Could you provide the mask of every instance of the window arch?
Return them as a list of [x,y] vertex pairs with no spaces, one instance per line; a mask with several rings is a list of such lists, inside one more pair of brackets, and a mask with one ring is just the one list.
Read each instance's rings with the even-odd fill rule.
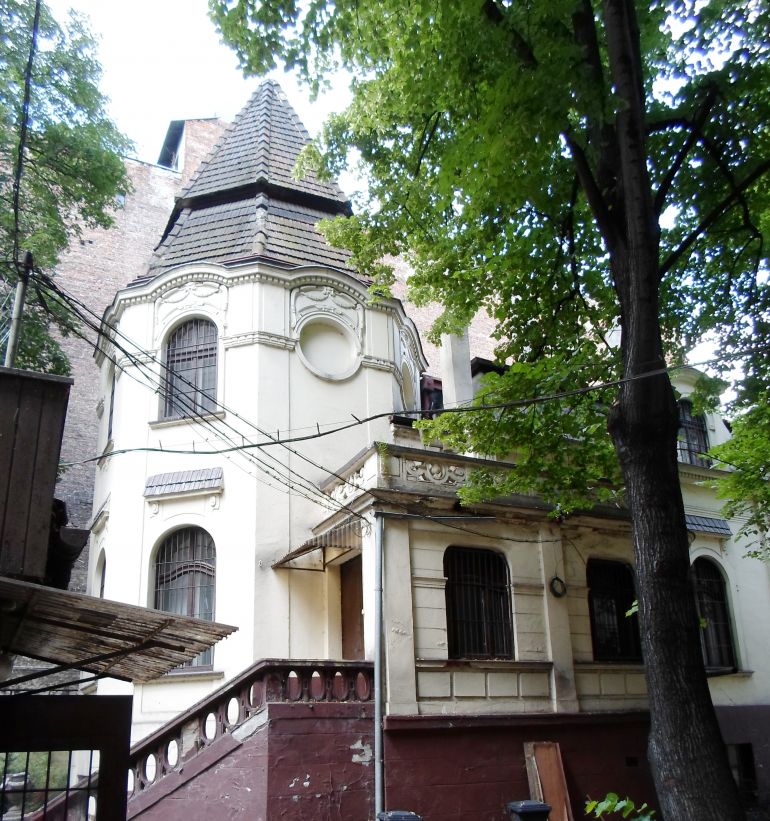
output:
[[510,592],[508,566],[504,556],[492,550],[460,547],[448,547],[444,554],[443,566],[446,579],[446,608],[449,658],[514,658],[514,648],[511,617]]
[[624,562],[599,559],[588,559],[587,568],[588,600],[594,660],[617,662],[641,662],[642,658],[637,614],[626,616],[636,597],[633,574],[630,566]]
[[197,318],[186,321],[169,336],[164,353],[165,373],[164,418],[178,418],[213,412],[216,408],[217,354],[217,329],[215,324],[208,319]]
[[692,569],[696,606],[701,628],[700,632],[704,663],[707,670],[711,672],[730,672],[736,669],[735,657],[725,581],[720,568],[711,559],[700,557],[693,562]]
[[[210,535],[199,527],[188,527],[172,532],[161,544],[155,557],[155,585],[154,608],[168,612],[213,621],[215,602],[215,576],[216,554],[214,543]],[[213,661],[213,650],[209,647],[186,666],[211,666]]]

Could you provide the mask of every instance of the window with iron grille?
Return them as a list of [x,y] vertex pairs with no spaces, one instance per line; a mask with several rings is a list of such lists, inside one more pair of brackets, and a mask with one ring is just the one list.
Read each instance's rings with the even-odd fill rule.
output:
[[[94,769],[94,750],[59,750],[46,751],[0,752],[0,767],[2,774],[0,781],[0,819],[24,819],[65,818],[69,821],[84,821],[95,816],[97,790]],[[76,758],[80,758],[87,774],[82,778],[77,777]]]
[[697,610],[701,628],[700,634],[705,668],[710,672],[733,672],[736,667],[725,581],[720,570],[715,563],[706,558],[697,558],[692,566],[692,570]]
[[197,318],[186,322],[175,330],[167,342],[165,353],[165,373],[164,418],[178,418],[213,412],[216,408],[217,354],[217,330],[215,324],[205,319]]
[[587,566],[588,599],[594,660],[616,662],[641,662],[642,658],[637,614],[626,616],[636,597],[633,574],[629,565],[618,561],[590,559]]
[[678,441],[678,461],[685,463],[703,467],[711,467],[711,461],[704,455],[709,449],[705,418],[703,415],[693,414],[692,403],[686,399],[679,400],[680,427]]
[[[155,608],[168,612],[213,621],[215,600],[215,569],[216,555],[213,540],[207,532],[196,526],[175,531],[166,538],[159,548],[155,563]],[[213,649],[209,647],[185,666],[200,667],[210,667],[213,662]]]
[[489,658],[512,659],[514,654],[508,565],[503,555],[490,550],[458,547],[448,547],[444,555],[444,573],[446,577],[446,609],[449,651],[449,657],[454,659],[471,658]]

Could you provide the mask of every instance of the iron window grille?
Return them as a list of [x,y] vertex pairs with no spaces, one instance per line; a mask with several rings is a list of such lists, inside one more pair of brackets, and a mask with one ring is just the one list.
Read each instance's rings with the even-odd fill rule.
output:
[[629,565],[619,561],[590,559],[587,566],[588,600],[594,660],[600,661],[636,663],[642,661],[638,619],[636,614],[626,616],[636,597],[633,574]]
[[[200,528],[192,527],[175,531],[166,538],[158,550],[155,563],[155,608],[167,612],[213,621],[215,606],[215,575],[216,555],[214,543],[209,534]],[[211,667],[213,663],[213,648],[208,648],[183,666],[188,667]]]
[[444,573],[446,577],[446,608],[449,654],[451,659],[514,659],[514,648],[511,614],[510,587],[508,566],[504,556],[491,550],[456,547],[448,547],[444,555]]
[[703,415],[693,414],[692,404],[689,400],[683,399],[679,401],[680,428],[678,442],[678,460],[683,463],[704,467],[711,467],[711,460],[704,456],[709,447],[705,418]]
[[704,664],[708,672],[715,673],[735,672],[736,667],[725,581],[721,572],[715,563],[705,558],[697,558],[692,566],[696,605],[701,628],[700,633]]
[[[2,772],[0,783],[0,819],[42,819],[47,817],[64,818],[74,821],[86,821],[95,814],[97,789],[93,771],[94,751],[57,750],[47,751],[0,752],[0,768]],[[79,780],[76,776],[75,756],[80,757],[87,775]],[[56,810],[49,809],[55,800]]]
[[211,321],[198,318],[186,322],[175,330],[168,340],[165,358],[165,375],[164,418],[188,417],[204,413],[210,413],[216,411],[217,351],[217,328]]

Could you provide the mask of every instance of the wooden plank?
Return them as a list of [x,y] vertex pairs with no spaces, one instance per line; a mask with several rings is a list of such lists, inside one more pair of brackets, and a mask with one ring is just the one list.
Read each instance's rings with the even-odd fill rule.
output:
[[542,785],[540,779],[538,771],[534,748],[535,746],[534,742],[524,742],[525,760],[526,768],[530,794],[530,799],[542,802],[544,801]]
[[532,799],[543,801],[551,806],[549,821],[574,821],[558,742],[525,742],[524,749]]
[[28,545],[46,545],[39,554],[26,549],[23,573],[27,578],[37,578],[45,575],[47,551],[51,521],[51,506],[55,490],[62,439],[69,394],[69,385],[46,382],[42,384],[41,402],[34,470],[34,479],[29,498],[30,512],[27,536]]
[[0,501],[0,574],[42,580],[45,574],[52,499],[55,485],[61,441],[71,379],[0,368]]
[[5,572],[6,564],[11,568],[14,560],[10,554],[14,546],[6,545],[5,532],[6,517],[13,516],[14,512],[8,505],[8,495],[11,484],[11,468],[19,414],[19,399],[21,387],[21,380],[3,378],[0,388],[0,572]]
[[[18,422],[15,439],[12,445],[13,450],[7,499],[8,510],[3,537],[3,572],[9,575],[24,575],[24,558],[26,551],[47,552],[47,544],[32,543],[28,541],[31,490],[33,486],[41,403],[41,384],[24,380],[22,384],[19,397]],[[50,508],[44,512],[50,520]]]

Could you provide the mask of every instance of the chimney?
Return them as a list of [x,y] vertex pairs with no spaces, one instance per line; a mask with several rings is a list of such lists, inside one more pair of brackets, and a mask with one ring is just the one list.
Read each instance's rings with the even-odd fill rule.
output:
[[442,335],[441,340],[440,359],[444,407],[451,407],[469,403],[473,398],[473,390],[468,332],[467,328],[461,335],[447,334]]

